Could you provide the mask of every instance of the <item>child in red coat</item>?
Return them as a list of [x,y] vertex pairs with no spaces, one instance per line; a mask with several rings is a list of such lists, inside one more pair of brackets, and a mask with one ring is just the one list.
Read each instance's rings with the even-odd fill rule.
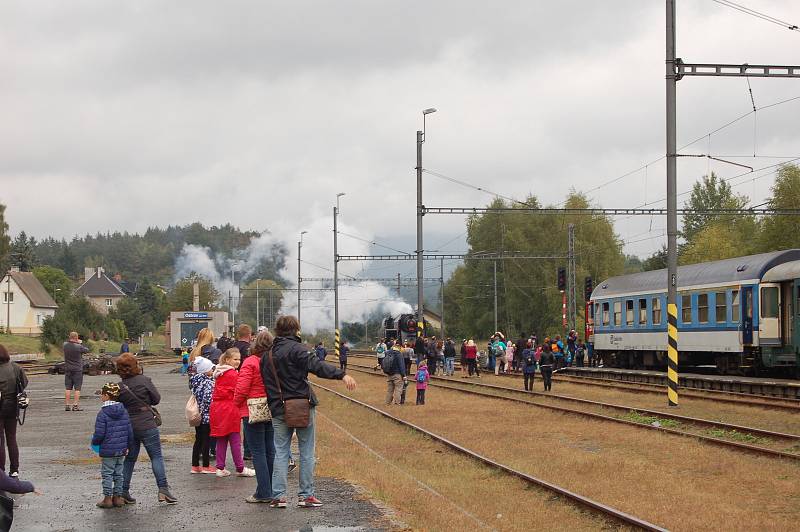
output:
[[230,443],[231,452],[238,476],[251,477],[255,475],[255,471],[244,466],[240,433],[242,417],[247,415],[247,408],[242,409],[234,404],[234,394],[238,376],[238,372],[235,368],[239,366],[241,356],[239,350],[235,348],[230,348],[221,356],[213,374],[215,383],[210,410],[210,418],[211,436],[216,438],[216,476],[221,477],[230,476],[230,472],[225,468],[228,443]]

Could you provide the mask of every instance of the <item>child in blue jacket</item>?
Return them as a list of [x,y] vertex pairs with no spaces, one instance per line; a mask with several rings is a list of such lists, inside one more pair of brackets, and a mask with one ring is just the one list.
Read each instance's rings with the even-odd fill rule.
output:
[[106,509],[126,505],[122,497],[123,489],[123,467],[124,459],[134,439],[133,431],[128,413],[124,405],[118,401],[120,393],[120,386],[115,383],[107,383],[101,388],[102,409],[98,412],[95,424],[95,431],[92,437],[91,444],[99,447],[99,454],[102,461],[101,466],[102,486],[104,498],[97,503],[97,507]]

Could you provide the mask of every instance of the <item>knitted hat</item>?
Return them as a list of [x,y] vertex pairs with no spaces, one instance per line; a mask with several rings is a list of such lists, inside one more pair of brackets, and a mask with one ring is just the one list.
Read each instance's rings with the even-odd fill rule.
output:
[[116,383],[110,383],[110,382],[103,385],[101,389],[101,393],[111,398],[111,399],[115,399],[119,398],[120,392],[120,386]]
[[197,373],[206,373],[211,370],[212,370],[214,366],[213,362],[208,359],[204,357],[197,357],[194,362],[194,366]]

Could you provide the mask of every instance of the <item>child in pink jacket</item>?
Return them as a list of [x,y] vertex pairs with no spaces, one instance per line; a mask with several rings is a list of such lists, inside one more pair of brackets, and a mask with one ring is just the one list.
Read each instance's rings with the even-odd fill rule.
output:
[[422,359],[418,367],[415,378],[416,382],[416,405],[425,405],[425,394],[430,377],[428,370],[426,361]]

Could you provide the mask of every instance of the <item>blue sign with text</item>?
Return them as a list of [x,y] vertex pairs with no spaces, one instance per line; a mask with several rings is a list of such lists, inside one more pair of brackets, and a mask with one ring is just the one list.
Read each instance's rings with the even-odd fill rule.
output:
[[185,312],[183,316],[184,316],[185,319],[208,319],[208,313],[206,312]]

